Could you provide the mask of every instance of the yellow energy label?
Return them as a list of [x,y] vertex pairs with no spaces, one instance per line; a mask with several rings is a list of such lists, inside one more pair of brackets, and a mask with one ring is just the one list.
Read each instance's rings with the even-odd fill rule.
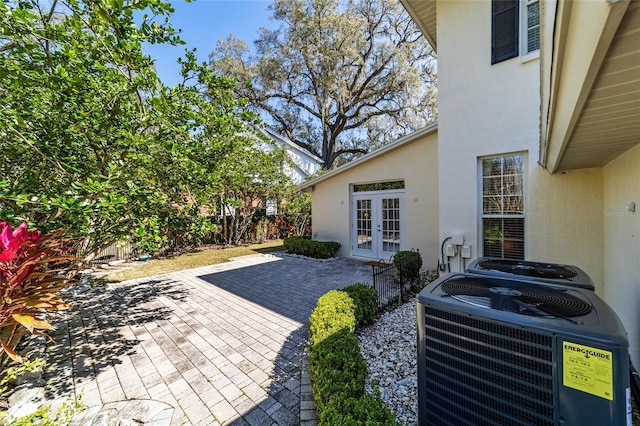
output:
[[600,397],[613,401],[613,366],[612,353],[607,351],[570,342],[563,341],[563,385],[575,389]]

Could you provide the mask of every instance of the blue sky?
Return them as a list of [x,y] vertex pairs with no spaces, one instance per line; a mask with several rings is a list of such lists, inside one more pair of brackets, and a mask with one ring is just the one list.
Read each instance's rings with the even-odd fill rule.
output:
[[176,84],[180,81],[179,70],[176,60],[184,54],[185,48],[196,48],[199,61],[208,61],[208,55],[215,46],[218,40],[225,39],[231,34],[242,39],[252,48],[260,27],[275,28],[276,24],[269,19],[270,13],[266,9],[271,2],[267,0],[197,0],[190,3],[179,1],[171,1],[175,11],[171,16],[170,20],[175,29],[182,29],[181,37],[187,44],[181,46],[159,45],[147,45],[144,50],[155,60],[157,72],[164,83],[171,86]]

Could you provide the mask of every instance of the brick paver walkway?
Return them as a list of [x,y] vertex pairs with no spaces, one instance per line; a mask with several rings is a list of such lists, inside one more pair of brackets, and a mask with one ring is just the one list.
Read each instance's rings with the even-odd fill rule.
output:
[[55,375],[48,389],[50,397],[59,399],[82,393],[85,404],[95,407],[124,400],[154,400],[166,403],[174,409],[171,424],[291,425],[308,424],[309,412],[304,411],[309,404],[303,396],[301,421],[301,390],[308,390],[308,377],[301,376],[303,350],[306,342],[308,317],[318,298],[327,291],[360,281],[371,282],[371,269],[360,262],[344,259],[325,263],[283,256],[256,255],[237,258],[227,263],[97,287],[74,297],[75,308],[58,321],[54,336],[57,342],[48,351],[48,371]]

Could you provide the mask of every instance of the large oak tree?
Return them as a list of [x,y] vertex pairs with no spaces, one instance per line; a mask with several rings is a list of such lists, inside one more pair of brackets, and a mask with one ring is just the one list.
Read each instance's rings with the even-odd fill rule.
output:
[[255,42],[256,50],[252,55],[245,42],[232,36],[218,44],[210,56],[211,67],[219,73],[236,77],[241,83],[236,90],[243,97],[247,98],[256,110],[269,116],[275,129],[322,159],[324,168],[330,169],[337,160],[343,161],[424,125],[435,118],[435,58],[432,49],[397,0],[275,0],[270,7],[273,19],[281,25],[275,30],[263,29]]

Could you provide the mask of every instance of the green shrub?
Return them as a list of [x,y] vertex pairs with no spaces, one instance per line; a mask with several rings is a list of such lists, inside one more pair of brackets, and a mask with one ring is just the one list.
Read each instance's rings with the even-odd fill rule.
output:
[[364,393],[365,381],[367,373],[366,363],[360,352],[357,337],[348,328],[343,328],[316,345],[311,351],[309,361],[311,378],[312,378],[314,398],[319,407],[326,407],[333,398],[359,397]]
[[393,261],[400,274],[404,280],[412,282],[418,279],[420,274],[420,269],[422,266],[422,259],[420,253],[417,251],[399,251],[393,256]]
[[378,293],[376,289],[364,283],[357,283],[341,289],[351,297],[355,305],[355,314],[358,327],[359,326],[372,323],[375,320],[378,307]]
[[312,240],[308,237],[295,236],[293,237],[285,238],[283,242],[286,250],[291,253],[321,259],[325,259],[333,257],[341,246],[339,243],[330,241],[324,242]]
[[345,328],[351,332],[355,330],[357,324],[355,314],[355,304],[348,294],[339,290],[331,290],[323,295],[319,300],[310,317],[310,342],[312,347],[318,343],[324,340],[332,334],[337,332]]
[[378,396],[374,397],[365,393],[365,382],[367,374],[366,362],[360,351],[357,338],[354,333],[357,324],[374,318],[377,307],[377,292],[364,284],[358,283],[341,290],[331,290],[320,298],[310,317],[310,353],[309,360],[312,389],[319,417],[319,424],[329,426],[338,425],[396,425],[393,414],[383,403]]
[[385,406],[380,399],[366,393],[357,398],[335,399],[329,405],[321,414],[319,420],[319,425],[326,425],[330,426],[337,425],[397,425],[393,412]]

